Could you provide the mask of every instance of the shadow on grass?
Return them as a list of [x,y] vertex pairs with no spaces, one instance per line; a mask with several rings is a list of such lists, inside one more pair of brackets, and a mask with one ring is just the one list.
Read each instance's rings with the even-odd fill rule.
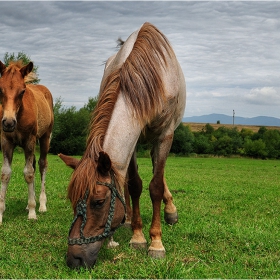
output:
[[[16,220],[20,218],[28,220],[28,210],[26,209],[27,205],[27,198],[25,199],[20,199],[12,197],[7,197],[5,202],[6,206],[6,209],[3,215],[3,222],[6,220],[12,221],[10,220]],[[37,208],[36,206],[36,210],[37,212]]]

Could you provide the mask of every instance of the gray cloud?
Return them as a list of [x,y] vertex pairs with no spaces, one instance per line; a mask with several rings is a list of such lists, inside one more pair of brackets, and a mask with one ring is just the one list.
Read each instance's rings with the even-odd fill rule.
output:
[[88,101],[89,96],[97,96],[103,72],[103,62],[116,51],[116,38],[121,37],[125,39],[146,21],[153,23],[168,37],[182,66],[186,78],[188,95],[185,116],[215,113],[231,114],[234,108],[237,115],[248,117],[263,115],[279,117],[280,81],[279,77],[280,61],[280,1],[247,2],[240,1],[190,2],[151,2],[147,1],[119,2],[90,1],[80,2],[60,1],[62,2],[0,2],[0,32],[1,36],[0,59],[4,56],[5,52],[9,53],[23,51],[39,66],[39,76],[42,83],[49,87],[55,98],[62,97],[66,106],[81,107]]

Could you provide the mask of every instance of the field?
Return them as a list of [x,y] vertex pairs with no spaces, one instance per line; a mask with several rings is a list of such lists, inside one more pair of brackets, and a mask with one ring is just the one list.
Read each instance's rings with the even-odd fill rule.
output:
[[[221,127],[231,128],[236,127],[238,131],[241,131],[243,129],[241,128],[253,130],[251,131],[255,132],[259,132],[258,131],[261,126],[249,125],[234,125],[234,126],[231,124],[214,124],[210,123],[210,124],[215,130]],[[203,131],[201,130],[205,127],[206,123],[184,123],[184,125],[186,125],[190,127],[191,129],[191,131],[196,132]],[[280,127],[278,126],[266,126],[267,129],[275,129],[280,130]]]
[[[167,159],[166,178],[179,212],[179,222],[172,227],[162,222],[163,240],[166,250],[166,258],[159,260],[151,259],[145,250],[137,251],[128,247],[131,233],[129,228],[119,228],[115,235],[115,240],[121,244],[117,249],[107,249],[105,245],[100,251],[99,258],[93,270],[70,270],[65,263],[68,230],[72,220],[72,209],[66,197],[67,186],[71,172],[57,156],[49,155],[49,168],[47,178],[48,213],[38,213],[38,221],[28,221],[25,209],[27,202],[27,189],[23,177],[23,154],[14,154],[13,173],[8,190],[6,202],[6,210],[0,232],[0,278],[83,278],[147,278],[239,278],[280,278],[280,272],[280,161],[225,158],[185,158],[171,157]],[[151,206],[148,191],[148,184],[151,177],[151,164],[148,158],[139,158],[139,171],[143,179],[144,188],[141,203],[145,234],[147,239],[151,216]],[[39,177],[37,173],[37,197],[39,194]]]

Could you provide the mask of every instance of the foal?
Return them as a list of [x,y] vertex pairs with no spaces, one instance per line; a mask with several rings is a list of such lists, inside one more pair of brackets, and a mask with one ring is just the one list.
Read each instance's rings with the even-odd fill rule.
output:
[[24,177],[28,187],[28,204],[27,209],[29,210],[28,219],[36,219],[35,206],[36,208],[34,176],[36,163],[35,160],[35,153],[36,141],[39,140],[40,148],[39,168],[41,176],[41,183],[40,206],[39,211],[46,212],[46,205],[45,180],[47,165],[47,157],[54,120],[53,109],[53,100],[50,92],[44,85],[39,85],[27,84],[33,79],[32,75],[33,63],[31,62],[24,66],[21,61],[10,63],[7,68],[0,60],[0,95],[1,141],[1,145],[3,156],[3,163],[1,172],[0,209],[0,223],[2,223],[2,219],[5,208],[5,201],[7,188],[11,177],[11,167],[14,149],[17,145],[23,148],[25,157]]

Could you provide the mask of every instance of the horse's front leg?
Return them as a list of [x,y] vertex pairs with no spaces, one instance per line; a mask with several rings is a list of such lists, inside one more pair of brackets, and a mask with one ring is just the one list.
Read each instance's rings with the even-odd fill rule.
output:
[[164,170],[167,157],[172,143],[173,137],[173,133],[169,132],[162,136],[155,145],[151,153],[152,157],[153,167],[153,177],[150,183],[149,189],[152,202],[153,206],[153,213],[152,222],[151,226],[150,231],[151,244],[148,250],[148,254],[152,257],[157,258],[161,258],[165,257],[165,249],[162,243],[161,236],[162,238],[160,211],[161,213],[161,201],[163,200],[165,191],[168,190],[164,177]]
[[129,177],[127,174],[126,181],[124,188],[124,193],[126,208],[126,217],[124,226],[130,228],[131,226],[132,214],[132,210],[130,200],[130,196],[128,188]]
[[35,140],[29,142],[28,148],[24,148],[25,156],[25,166],[23,171],[25,180],[28,186],[28,204],[26,209],[29,211],[28,218],[28,219],[32,219],[36,220],[37,218],[35,208],[36,208],[35,187],[35,166],[36,164],[34,152],[35,148],[35,143],[36,139],[33,139]]
[[39,212],[46,212],[47,210],[46,204],[47,202],[47,198],[45,188],[46,175],[47,167],[47,162],[46,158],[44,159],[40,157],[39,162],[39,167],[41,179],[41,190],[39,200],[40,204],[39,208]]
[[1,181],[0,202],[0,224],[2,224],[3,212],[4,214],[5,208],[5,201],[8,184],[10,180],[12,171],[11,169],[12,157],[13,157],[14,145],[8,142],[6,139],[2,138],[2,143],[3,163],[1,171]]
[[138,170],[136,160],[136,153],[134,150],[134,153],[130,162],[128,169],[128,178],[127,185],[132,202],[132,213],[131,226],[133,233],[133,235],[130,241],[130,245],[134,248],[138,249],[139,248],[146,248],[147,244],[147,242],[142,231],[143,225],[142,226],[142,221],[140,213],[140,204],[139,202],[142,191],[142,181],[138,173]]

